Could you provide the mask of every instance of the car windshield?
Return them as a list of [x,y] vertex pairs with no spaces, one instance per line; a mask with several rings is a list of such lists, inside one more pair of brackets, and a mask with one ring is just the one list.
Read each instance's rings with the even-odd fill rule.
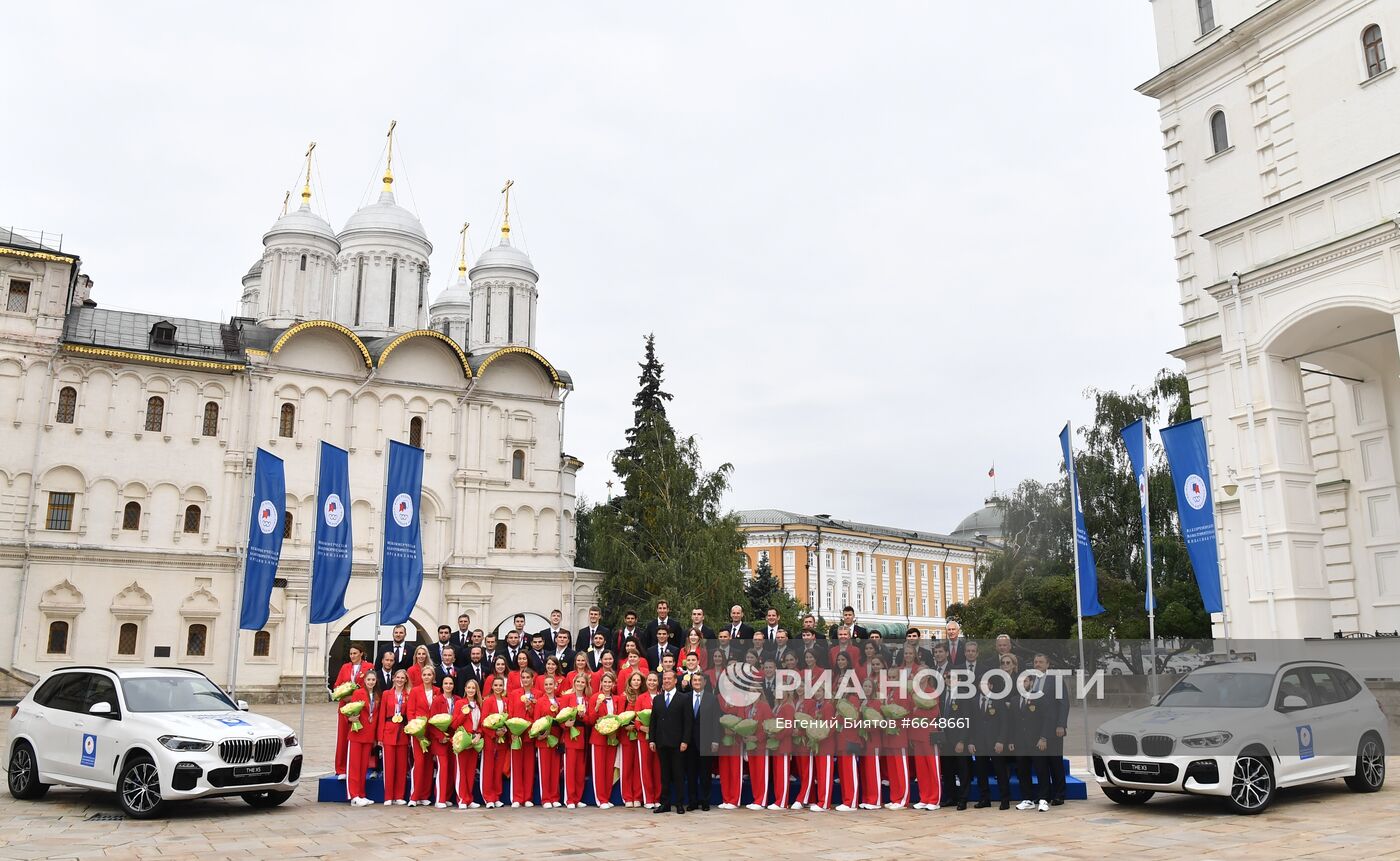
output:
[[217,687],[204,676],[167,676],[127,678],[121,681],[127,709],[134,712],[184,712],[218,710],[236,710],[237,706]]
[[1254,672],[1197,672],[1189,675],[1172,687],[1160,700],[1159,706],[1172,707],[1231,708],[1258,708],[1267,704],[1273,683],[1273,674]]

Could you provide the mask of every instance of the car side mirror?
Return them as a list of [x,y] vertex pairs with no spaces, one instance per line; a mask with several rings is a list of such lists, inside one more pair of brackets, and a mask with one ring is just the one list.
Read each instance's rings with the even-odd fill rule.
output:
[[1307,708],[1307,702],[1303,697],[1295,695],[1284,696],[1281,706],[1281,710],[1285,712],[1299,710]]
[[106,702],[96,702],[88,710],[89,714],[106,717],[110,717],[114,716],[114,711],[110,703]]
[[1162,699],[1162,695],[1156,694],[1151,697],[1150,702],[1152,706],[1159,706]]
[[249,711],[249,705],[247,701],[240,699],[236,703],[238,710],[243,711]]

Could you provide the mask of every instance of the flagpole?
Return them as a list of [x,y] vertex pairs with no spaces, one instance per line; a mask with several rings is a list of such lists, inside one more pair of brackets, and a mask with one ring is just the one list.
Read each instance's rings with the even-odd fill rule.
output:
[[[1081,576],[1078,549],[1078,520],[1079,498],[1074,455],[1072,422],[1066,421],[1066,445],[1069,453],[1068,478],[1070,502],[1071,536],[1071,547],[1074,566],[1076,603],[1078,650],[1080,678],[1083,679],[1086,671],[1085,660]],[[1081,707],[1084,717],[1085,744],[1087,752],[1092,739],[1087,704],[1082,702]],[[1054,768],[1060,768],[1062,764],[1056,763]]]
[[248,518],[243,521],[235,580],[234,611],[233,616],[234,620],[229,672],[229,695],[236,700],[236,691],[239,647],[241,642],[241,618],[243,591],[246,586],[246,570],[249,545],[249,531],[251,527],[251,518],[252,492],[251,481],[256,469],[256,448],[254,449],[254,469],[249,470],[245,461],[244,497],[247,503],[244,510],[248,512]]
[[[376,576],[377,586],[375,620],[375,626],[373,636],[374,664],[377,669],[379,663],[378,646],[380,632],[382,624],[382,589],[383,563],[386,537],[381,533],[381,551]],[[392,502],[388,497],[388,475],[390,458],[386,455],[382,485],[384,489],[384,507],[383,514],[387,520]]]
[[[316,532],[313,528],[311,558],[308,563],[308,576],[306,597],[304,602],[305,616],[303,646],[303,661],[301,685],[301,705],[298,738],[305,741],[305,724],[307,681],[309,666],[309,648],[312,587],[317,557]],[[324,441],[323,439],[317,449],[316,498],[319,502],[321,486],[321,469]],[[318,524],[325,513],[318,510],[316,514]]]
[[1146,575],[1146,592],[1149,627],[1149,655],[1151,663],[1150,681],[1154,697],[1158,692],[1158,666],[1156,661],[1155,606],[1150,518],[1150,497],[1148,480],[1150,461],[1150,453],[1148,447],[1147,418],[1142,418],[1142,447],[1143,473],[1142,506]]

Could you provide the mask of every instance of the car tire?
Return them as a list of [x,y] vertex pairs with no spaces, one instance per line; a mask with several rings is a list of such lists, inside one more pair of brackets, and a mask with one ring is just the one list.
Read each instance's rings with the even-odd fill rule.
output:
[[138,753],[129,757],[121,769],[117,782],[117,793],[119,804],[126,815],[135,819],[150,819],[160,815],[166,804],[160,793],[160,781],[158,768],[147,755]]
[[1128,789],[1113,787],[1103,787],[1102,790],[1105,796],[1117,804],[1128,806],[1136,806],[1144,804],[1152,798],[1156,793],[1150,790]]
[[1354,791],[1366,793],[1379,791],[1384,784],[1386,763],[1384,745],[1381,739],[1373,732],[1368,732],[1359,742],[1355,775],[1344,778],[1348,787]]
[[1277,791],[1276,782],[1268,756],[1257,754],[1243,754],[1236,758],[1231,775],[1229,803],[1235,812],[1244,815],[1254,815],[1262,812],[1272,803]]
[[283,791],[268,790],[244,793],[240,796],[249,806],[260,809],[272,808],[280,805],[292,797],[293,791]]
[[36,756],[31,746],[26,741],[16,741],[12,747],[8,768],[8,788],[12,797],[21,800],[35,800],[44,796],[51,787],[40,782]]

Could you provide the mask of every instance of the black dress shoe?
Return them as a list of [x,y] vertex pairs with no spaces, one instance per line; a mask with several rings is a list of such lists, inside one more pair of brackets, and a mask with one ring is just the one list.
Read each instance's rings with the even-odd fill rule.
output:
[[696,803],[690,803],[684,808],[688,811],[696,811],[700,806]]
[[682,806],[678,806],[675,808],[675,812],[682,815],[686,812],[686,808]]
[[708,812],[710,809],[710,805],[706,803],[707,804],[701,804],[699,809],[703,812]]
[[672,812],[670,806],[662,806],[654,809],[653,814],[660,814]]
[[1066,801],[1062,798],[1056,798],[1051,800],[1050,804],[1053,806],[1062,806]]
[[965,811],[968,805],[966,801],[960,801],[957,805],[957,810],[961,811]]
[[1010,807],[1010,801],[1007,799],[1003,799],[1000,803],[999,810],[1008,810]]
[[985,798],[978,801],[975,806],[976,809],[981,809],[990,807],[992,803],[989,799],[985,799]]

